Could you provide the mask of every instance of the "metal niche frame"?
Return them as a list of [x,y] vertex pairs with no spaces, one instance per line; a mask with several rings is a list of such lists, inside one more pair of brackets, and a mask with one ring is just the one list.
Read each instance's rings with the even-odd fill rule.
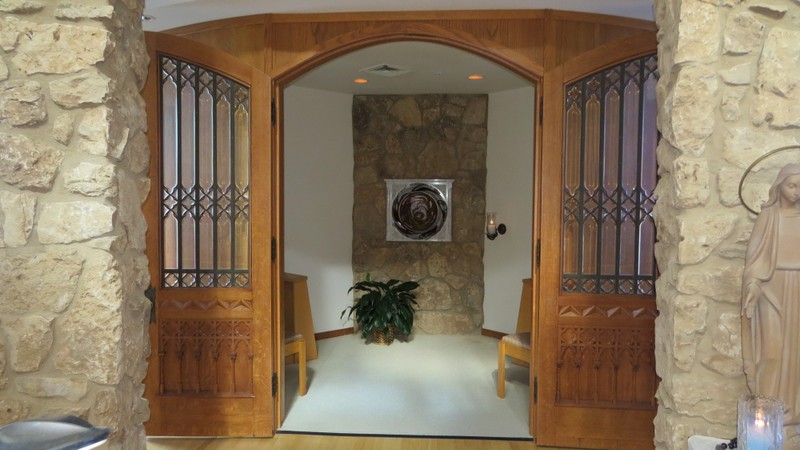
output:
[[452,241],[452,210],[451,203],[452,179],[385,179],[387,191],[386,218],[386,241],[414,242],[447,242]]

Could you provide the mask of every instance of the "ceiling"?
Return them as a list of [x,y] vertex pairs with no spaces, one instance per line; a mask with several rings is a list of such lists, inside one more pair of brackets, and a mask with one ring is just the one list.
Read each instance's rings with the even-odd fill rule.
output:
[[[498,92],[530,85],[528,81],[500,66],[474,54],[440,44],[405,41],[381,44],[351,52],[316,68],[293,82],[293,86],[352,94],[409,94],[452,93],[469,94]],[[153,18],[142,23],[146,31],[158,31],[211,20],[267,13],[323,13],[369,11],[480,10],[523,9],[553,9],[608,14],[653,21],[653,0],[495,0],[491,2],[481,0],[312,0],[145,0],[144,15]],[[466,77],[475,74],[483,75],[483,80],[471,81]],[[369,81],[365,84],[357,84],[352,81],[358,77]],[[366,70],[378,67],[376,71]]]

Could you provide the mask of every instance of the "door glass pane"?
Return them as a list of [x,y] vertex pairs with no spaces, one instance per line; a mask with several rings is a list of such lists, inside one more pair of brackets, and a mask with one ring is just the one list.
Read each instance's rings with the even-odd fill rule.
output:
[[249,287],[249,238],[250,234],[249,175],[250,93],[249,88],[210,70],[173,58],[161,56],[162,149],[161,176],[162,208],[162,287]]
[[632,60],[591,75],[565,86],[565,148],[562,232],[562,291],[592,294],[621,294],[654,295],[654,283],[656,275],[654,255],[655,231],[652,214],[656,181],[656,162],[655,153],[657,141],[655,87],[658,76],[655,54]]

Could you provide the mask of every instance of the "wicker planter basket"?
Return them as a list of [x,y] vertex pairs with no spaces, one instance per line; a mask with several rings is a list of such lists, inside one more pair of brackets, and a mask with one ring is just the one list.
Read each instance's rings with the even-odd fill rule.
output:
[[385,333],[381,330],[376,329],[371,332],[371,342],[382,345],[389,345],[393,342],[395,338],[396,330],[393,326],[389,326],[389,332]]

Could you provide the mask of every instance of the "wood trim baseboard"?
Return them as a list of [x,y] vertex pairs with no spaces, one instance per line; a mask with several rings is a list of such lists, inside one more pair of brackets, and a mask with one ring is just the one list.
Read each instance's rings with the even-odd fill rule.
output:
[[508,334],[506,333],[501,332],[482,328],[481,331],[481,335],[498,339],[498,340],[503,338],[503,337]]
[[[325,332],[315,333],[315,337],[317,341],[322,339],[326,339],[352,334],[354,334],[354,328],[351,327],[342,329],[326,331]],[[507,333],[486,329],[481,329],[481,335],[498,339],[502,339],[503,336],[507,335]]]
[[354,327],[348,328],[317,333],[315,333],[315,337],[317,341],[324,339],[332,338],[347,335],[354,333]]

